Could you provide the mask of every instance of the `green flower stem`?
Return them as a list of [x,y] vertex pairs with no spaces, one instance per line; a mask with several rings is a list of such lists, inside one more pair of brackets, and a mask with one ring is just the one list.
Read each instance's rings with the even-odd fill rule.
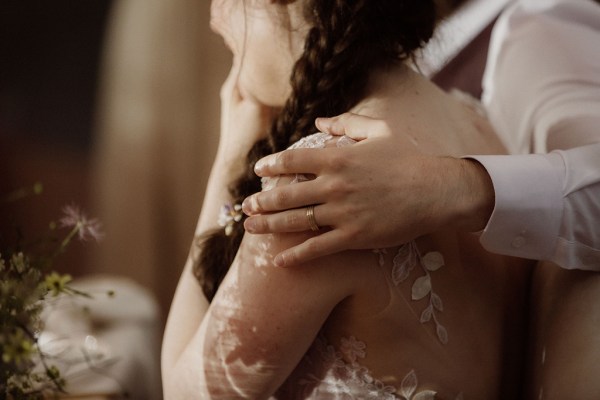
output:
[[51,379],[52,382],[57,390],[62,393],[67,393],[58,378],[52,374],[48,372],[52,369],[48,365],[46,361],[46,357],[41,350],[37,339],[33,333],[25,326],[18,322],[17,321],[17,326],[33,341],[38,350],[37,352],[40,356],[40,360],[44,369],[46,372],[46,376]]
[[66,249],[75,235],[77,235],[80,230],[82,229],[82,225],[81,223],[77,223],[71,230],[63,240],[59,246],[52,255],[51,258],[52,259],[56,258],[59,254],[63,253]]
[[86,292],[81,291],[73,288],[69,286],[65,287],[65,289],[69,294],[79,295],[77,296],[79,296],[90,299],[93,299],[93,296]]

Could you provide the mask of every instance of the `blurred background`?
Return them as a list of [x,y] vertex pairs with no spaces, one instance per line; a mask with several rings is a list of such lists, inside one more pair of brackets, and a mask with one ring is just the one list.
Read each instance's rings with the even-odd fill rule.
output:
[[105,236],[100,244],[76,244],[61,258],[59,268],[76,276],[92,273],[113,273],[130,277],[156,294],[164,318],[191,241],[200,207],[206,178],[218,140],[219,88],[228,70],[230,57],[221,40],[209,30],[209,1],[98,0],[76,1],[59,1],[6,0],[0,7],[0,194],[39,182],[45,186],[40,197],[30,197],[2,209],[2,220],[20,224],[25,232],[34,233],[47,228],[48,222],[57,219],[64,205],[77,204],[90,216],[98,217],[103,224]]
[[[102,284],[125,291],[128,304],[137,304],[142,324],[138,324],[147,334],[141,339],[151,357],[143,375],[127,372],[123,380],[149,382],[147,392],[133,391],[134,398],[160,398],[160,378],[158,374],[159,343],[170,302],[192,239],[219,133],[219,88],[229,69],[230,57],[221,39],[209,30],[209,1],[185,0],[57,0],[52,2],[31,0],[4,0],[0,6],[0,195],[41,182],[44,187],[43,194],[0,206],[0,219],[4,232],[18,229],[27,237],[36,237],[47,231],[49,222],[59,220],[63,206],[74,204],[103,223],[104,238],[99,244],[75,242],[57,261],[54,268],[77,278],[102,275]],[[127,348],[127,341],[140,340],[139,335],[123,334],[113,348]],[[134,354],[129,358],[148,361],[146,355]]]
[[[71,2],[53,2],[8,0],[2,3],[0,11],[0,193],[4,194],[39,181],[46,186],[47,192],[40,198],[27,198],[16,203],[8,210],[2,205],[2,222],[22,226],[24,233],[46,229],[49,221],[57,218],[63,205],[75,203],[87,208],[90,204],[88,185],[91,168],[90,157],[93,138],[93,118],[105,25],[111,5],[111,1]],[[81,247],[75,246],[65,257],[69,258],[63,267],[76,274],[84,271],[86,263]]]

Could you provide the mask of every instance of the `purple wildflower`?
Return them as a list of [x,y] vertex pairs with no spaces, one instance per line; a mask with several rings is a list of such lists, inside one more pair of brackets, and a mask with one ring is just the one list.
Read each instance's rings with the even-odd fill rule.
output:
[[63,216],[60,221],[61,226],[76,229],[79,239],[83,241],[93,238],[94,240],[99,241],[103,238],[103,234],[101,230],[101,223],[96,219],[88,219],[86,215],[75,205],[71,205],[63,207]]

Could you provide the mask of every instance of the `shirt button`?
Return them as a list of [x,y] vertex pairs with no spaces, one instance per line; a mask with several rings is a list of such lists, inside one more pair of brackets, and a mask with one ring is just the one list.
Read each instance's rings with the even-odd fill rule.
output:
[[522,236],[518,236],[514,238],[511,244],[513,248],[521,248],[526,243],[526,239]]

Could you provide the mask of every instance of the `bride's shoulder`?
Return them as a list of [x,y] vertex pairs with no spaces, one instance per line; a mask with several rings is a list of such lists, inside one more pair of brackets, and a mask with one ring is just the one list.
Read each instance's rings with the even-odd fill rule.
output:
[[304,137],[300,139],[295,143],[290,146],[289,149],[304,148],[314,148],[337,147],[344,147],[356,143],[356,141],[351,138],[347,136],[333,136],[333,135],[321,132],[317,132],[310,135]]
[[[321,132],[317,132],[304,137],[303,137],[291,145],[288,149],[310,148],[319,149],[329,147],[344,147],[356,143],[356,141],[347,136],[335,136]],[[296,183],[312,179],[311,177],[303,174],[293,174],[295,175],[290,175],[270,177],[262,177],[262,191],[270,190],[275,187],[280,185]]]

